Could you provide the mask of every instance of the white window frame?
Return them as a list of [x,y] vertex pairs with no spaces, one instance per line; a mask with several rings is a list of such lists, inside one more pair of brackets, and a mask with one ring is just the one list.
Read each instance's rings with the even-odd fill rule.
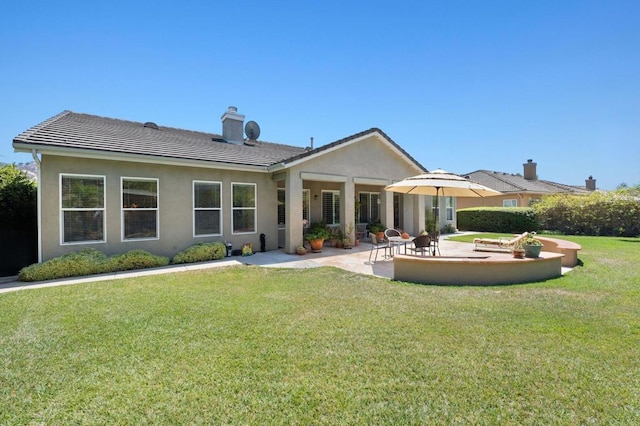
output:
[[518,202],[517,199],[503,199],[503,207],[516,207],[518,206]]
[[[121,212],[121,242],[155,241],[160,239],[160,219],[159,215],[160,205],[160,195],[159,180],[158,178],[136,177],[126,177],[124,176],[120,178],[120,197],[119,201]],[[123,197],[124,195],[123,184],[125,180],[148,181],[156,181],[156,208],[123,208]],[[125,238],[125,212],[128,211],[156,211],[156,237],[134,238]]]
[[[256,234],[257,232],[258,210],[257,183],[237,182],[231,182],[230,200],[231,212],[231,231],[232,235],[243,235]],[[254,197],[255,203],[254,207],[234,207],[233,201],[234,193],[234,186],[236,185],[253,186],[254,190]],[[235,232],[234,216],[233,214],[235,210],[254,210],[254,230],[249,232]]]
[[[304,225],[304,228],[308,228],[310,225],[310,189],[302,189],[302,217]],[[282,192],[285,193],[285,200],[283,204],[285,211],[285,219],[284,223],[278,223],[278,229],[282,230],[286,228],[286,188],[278,188],[278,193]],[[278,195],[278,203],[280,203]]]
[[[322,218],[324,221],[324,194],[328,193],[332,193],[332,212],[334,216],[336,215],[335,206],[336,196],[338,199],[339,204],[343,200],[340,200],[340,190],[321,190],[321,204]],[[340,215],[338,211],[337,216],[333,218],[333,223],[330,223],[327,221],[326,225],[335,226],[340,226]]]
[[302,215],[303,223],[305,223],[304,228],[310,228],[310,220],[311,200],[310,189],[303,189],[302,194],[303,192],[303,196],[302,203],[303,203],[302,210]]
[[455,206],[455,197],[450,196],[446,196],[445,198],[446,212],[446,221],[450,222],[454,222]]
[[[282,224],[280,221],[280,215],[278,211],[277,213],[278,227],[279,231],[286,228],[286,188],[277,188],[277,205],[278,207],[282,206],[283,210],[284,218]],[[282,202],[280,201],[281,195],[282,193],[282,197],[283,201]]]
[[[105,175],[76,174],[70,173],[59,173],[59,209],[60,245],[100,244],[102,243],[106,243],[107,239],[106,203],[107,184]],[[103,182],[103,208],[63,208],[63,196],[62,192],[63,188],[62,182],[64,177],[87,178],[101,178]],[[67,211],[102,211],[103,217],[103,239],[99,240],[90,240],[66,242],[64,240],[64,213]]]
[[[193,180],[192,183],[192,200],[193,212],[192,216],[193,232],[193,237],[195,238],[215,236],[223,236],[223,193],[222,182],[217,181],[213,181]],[[195,191],[196,187],[196,184],[203,184],[218,185],[220,194],[220,207],[215,208],[211,207],[196,207],[196,195]],[[219,211],[219,225],[220,233],[208,234],[196,234],[196,211]]]

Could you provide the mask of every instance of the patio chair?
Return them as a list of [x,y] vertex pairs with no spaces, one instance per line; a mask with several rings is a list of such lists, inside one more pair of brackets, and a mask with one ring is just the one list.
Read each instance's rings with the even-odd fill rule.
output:
[[399,247],[401,243],[397,241],[393,241],[389,238],[400,237],[401,237],[401,233],[397,230],[392,228],[389,228],[384,231],[385,239],[388,241],[391,248],[393,254],[395,250]]
[[427,235],[421,235],[413,239],[413,247],[408,247],[411,251],[422,256],[430,254],[431,242],[431,236]]
[[435,256],[436,250],[439,256],[441,255],[439,249],[439,242],[440,232],[436,231],[428,235],[431,237],[431,243],[433,251],[433,255]]
[[391,247],[388,243],[388,241],[379,241],[375,234],[369,232],[369,236],[371,240],[371,249],[369,259],[369,263],[371,263],[371,257],[375,249],[376,253],[374,259],[374,264],[377,260],[377,255],[380,250],[384,250],[384,259],[391,258]]
[[366,238],[367,234],[367,224],[363,223],[358,223],[356,226],[355,235],[356,239],[360,239],[363,240]]
[[518,243],[525,239],[529,234],[529,232],[524,232],[524,233],[516,235],[511,239],[506,239],[502,238],[498,239],[482,238],[476,238],[473,240],[474,246],[474,251],[509,251]]

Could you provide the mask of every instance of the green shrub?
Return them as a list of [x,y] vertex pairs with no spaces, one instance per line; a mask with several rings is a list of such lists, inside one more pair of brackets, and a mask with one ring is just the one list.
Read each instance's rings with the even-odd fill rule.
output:
[[108,261],[111,271],[119,271],[141,269],[169,265],[169,260],[167,257],[157,256],[143,250],[131,250],[131,251],[110,257]]
[[563,195],[556,195],[545,197],[538,203],[534,207],[544,229],[550,230],[572,235],[615,236],[635,237],[640,235],[640,200],[636,197],[617,192],[608,192],[596,191],[588,195],[575,196]]
[[18,281],[39,281],[121,271],[126,270],[147,268],[167,265],[169,261],[167,257],[155,256],[143,250],[133,250],[129,252],[109,257],[94,248],[85,248],[78,252],[69,253],[41,263],[28,266],[20,270]]
[[21,269],[18,276],[19,281],[39,281],[100,273],[105,272],[107,257],[104,253],[92,248],[86,248],[78,252],[70,253],[60,256],[39,264],[34,264]]
[[532,207],[477,207],[475,208],[462,209],[457,211],[457,225],[460,230],[470,230],[484,232],[507,233],[521,233],[525,231],[538,231],[540,227],[536,212]]
[[172,263],[176,264],[200,262],[205,261],[222,259],[226,253],[226,249],[225,245],[219,242],[212,243],[202,243],[194,245],[179,253],[173,258]]

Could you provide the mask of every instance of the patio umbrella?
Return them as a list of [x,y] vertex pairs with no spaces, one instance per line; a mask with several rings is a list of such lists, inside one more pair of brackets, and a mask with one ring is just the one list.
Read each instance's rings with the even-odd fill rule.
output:
[[436,201],[434,213],[435,230],[438,230],[438,219],[437,215],[438,199],[439,196],[472,197],[484,197],[501,195],[501,193],[475,182],[458,175],[440,169],[428,173],[406,178],[403,180],[389,185],[384,188],[387,191],[395,192],[404,194],[427,195],[436,196]]

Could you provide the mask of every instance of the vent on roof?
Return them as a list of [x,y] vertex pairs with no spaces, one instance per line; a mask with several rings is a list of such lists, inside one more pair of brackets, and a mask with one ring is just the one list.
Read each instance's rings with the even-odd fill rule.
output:
[[145,122],[143,126],[146,128],[151,128],[157,130],[159,129],[158,125],[156,123],[152,122]]

